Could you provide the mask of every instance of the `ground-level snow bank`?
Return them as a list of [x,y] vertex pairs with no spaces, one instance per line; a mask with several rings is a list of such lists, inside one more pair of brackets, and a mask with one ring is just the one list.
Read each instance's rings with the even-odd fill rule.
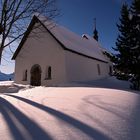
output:
[[23,85],[17,84],[12,81],[2,81],[4,82],[0,82],[0,93],[16,93],[20,90],[25,90],[30,88],[33,86],[27,85]]
[[[30,88],[25,90],[21,90],[17,93],[0,93],[0,112],[1,110],[0,119],[1,124],[0,131],[0,139],[9,140],[73,140],[77,139],[82,140],[139,140],[140,136],[139,132],[140,128],[139,120],[140,116],[140,95],[130,91],[106,88],[102,87],[82,87],[40,87]],[[106,83],[110,81],[107,79]],[[119,80],[118,83],[119,86]]]

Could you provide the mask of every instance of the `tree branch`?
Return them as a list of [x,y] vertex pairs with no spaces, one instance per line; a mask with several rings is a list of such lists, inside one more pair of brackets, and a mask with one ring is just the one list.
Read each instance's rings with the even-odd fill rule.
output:
[[18,39],[24,35],[24,33],[21,34],[16,37],[11,41],[7,44],[3,46],[5,47],[4,48],[8,46],[12,43],[16,41]]

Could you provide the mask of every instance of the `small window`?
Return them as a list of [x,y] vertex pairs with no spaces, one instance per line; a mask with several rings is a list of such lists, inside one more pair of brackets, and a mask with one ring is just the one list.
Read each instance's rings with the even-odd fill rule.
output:
[[51,66],[48,66],[46,69],[45,81],[46,80],[48,80],[52,78],[52,75]]
[[23,73],[23,81],[27,81],[27,71],[26,69]]
[[109,66],[109,74],[112,75],[112,66]]
[[98,75],[101,75],[100,66],[101,65],[97,64]]

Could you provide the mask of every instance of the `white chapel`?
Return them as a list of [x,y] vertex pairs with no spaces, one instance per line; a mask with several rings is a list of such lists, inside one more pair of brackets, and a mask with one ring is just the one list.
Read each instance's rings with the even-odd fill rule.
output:
[[48,20],[44,16],[40,17],[34,16],[28,28],[17,49],[14,54],[12,59],[15,60],[15,82],[22,84],[29,84],[35,86],[45,85],[46,86],[52,86],[57,85],[63,83],[89,81],[103,78],[108,76],[111,71],[112,64],[104,53],[106,50],[100,46],[98,40],[98,36],[96,27],[94,33],[94,38],[86,34],[80,36],[61,26],[53,22]]

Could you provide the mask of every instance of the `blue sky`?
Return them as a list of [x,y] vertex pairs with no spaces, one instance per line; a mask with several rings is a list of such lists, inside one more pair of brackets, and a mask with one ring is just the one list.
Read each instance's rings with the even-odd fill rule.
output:
[[[95,17],[97,20],[97,28],[99,35],[99,41],[101,45],[111,51],[113,50],[110,48],[115,46],[115,42],[118,34],[118,30],[117,29],[116,24],[119,20],[120,13],[120,9],[122,5],[123,2],[131,3],[132,0],[55,0],[57,1],[56,6],[57,4],[58,9],[60,9],[60,16],[56,18],[57,23],[64,26],[74,32],[80,35],[84,33],[88,34],[92,36],[93,35],[94,19]],[[14,71],[14,61],[10,61],[11,55],[12,54],[8,50],[9,54],[6,57],[7,60],[3,60],[1,67],[0,65],[0,70],[5,73],[10,73]]]
[[93,32],[94,22],[94,18],[98,19],[97,20],[97,29],[99,33],[99,41],[102,45],[104,47],[110,49],[108,50],[112,50],[111,47],[114,47],[117,35],[118,35],[116,24],[118,21],[120,14],[120,9],[123,3],[126,1],[130,4],[131,0],[68,0],[66,3],[66,0],[59,0],[59,3],[58,3],[62,8],[61,12],[62,16],[59,18],[59,22],[62,26],[63,25],[71,30],[76,33],[80,35],[81,35],[84,33],[86,33],[92,36]]

